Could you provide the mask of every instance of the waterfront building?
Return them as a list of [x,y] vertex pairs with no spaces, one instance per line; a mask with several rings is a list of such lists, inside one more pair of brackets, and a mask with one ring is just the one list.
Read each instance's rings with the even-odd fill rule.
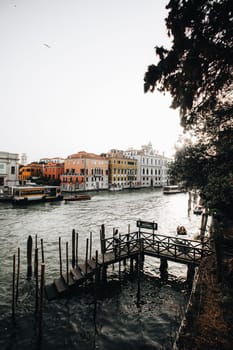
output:
[[110,189],[133,188],[136,186],[137,174],[137,159],[131,159],[125,155],[124,151],[113,149],[105,155],[109,161],[109,185]]
[[103,156],[97,155],[93,153],[89,153],[82,151],[75,154],[70,155],[67,159],[64,160],[64,174],[60,176],[61,182],[61,187],[62,191],[67,191],[71,192],[78,191],[84,191],[104,189],[108,189],[108,160]]
[[63,173],[64,175],[64,161],[60,163],[58,162],[49,162],[45,164],[43,164],[43,176],[48,179],[56,181],[60,181],[60,178]]
[[37,163],[38,162],[33,162],[25,166],[20,167],[19,172],[19,180],[20,184],[24,185],[30,178],[30,180],[34,178],[35,179],[39,178],[43,176],[43,164]]
[[19,155],[15,153],[1,152],[0,153],[0,193],[8,192],[8,189],[19,184],[18,179],[19,159]]
[[169,165],[172,161],[172,159],[159,154],[158,151],[154,150],[150,141],[147,145],[143,145],[140,150],[138,150],[131,148],[124,152],[125,156],[129,158],[137,160],[137,187],[161,187],[169,183],[169,176],[168,171]]
[[64,163],[64,158],[58,157],[49,158],[45,157],[47,158],[41,158],[39,162],[42,163],[46,164],[51,163],[61,164]]

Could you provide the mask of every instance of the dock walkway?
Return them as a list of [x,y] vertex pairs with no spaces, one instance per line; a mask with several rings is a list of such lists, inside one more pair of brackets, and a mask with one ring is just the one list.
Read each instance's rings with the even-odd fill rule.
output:
[[88,241],[87,239],[86,258],[84,263],[79,263],[74,253],[77,247],[75,247],[75,238],[71,239],[73,244],[72,249],[73,254],[71,267],[69,267],[68,256],[67,259],[66,272],[62,273],[62,268],[60,265],[60,277],[54,280],[53,284],[46,287],[47,296],[49,299],[69,292],[72,288],[80,286],[95,278],[95,281],[101,279],[106,276],[107,266],[122,262],[126,263],[128,259],[132,268],[134,259],[136,263],[143,263],[145,255],[161,259],[161,261],[166,262],[165,266],[167,266],[167,261],[173,261],[191,266],[198,266],[203,258],[214,253],[208,241],[203,242],[186,239],[182,237],[173,237],[164,235],[156,234],[157,224],[141,221],[137,221],[137,226],[139,230],[127,234],[119,235],[116,231],[111,238],[105,238],[104,226],[100,233],[101,254],[96,253],[94,256],[88,258]]

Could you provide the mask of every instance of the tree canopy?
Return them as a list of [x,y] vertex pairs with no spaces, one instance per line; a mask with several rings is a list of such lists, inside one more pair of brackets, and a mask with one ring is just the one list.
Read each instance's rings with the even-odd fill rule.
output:
[[165,21],[169,36],[172,44],[170,49],[156,46],[155,51],[158,58],[158,63],[149,66],[144,78],[144,92],[153,92],[155,88],[162,92],[169,92],[172,97],[172,108],[178,108],[180,112],[181,124],[185,131],[195,136],[195,142],[189,142],[181,149],[177,151],[172,169],[172,175],[181,180],[185,180],[187,187],[196,187],[200,189],[203,200],[208,207],[230,217],[233,212],[233,86],[233,9],[232,0],[170,0],[167,6],[168,15]]

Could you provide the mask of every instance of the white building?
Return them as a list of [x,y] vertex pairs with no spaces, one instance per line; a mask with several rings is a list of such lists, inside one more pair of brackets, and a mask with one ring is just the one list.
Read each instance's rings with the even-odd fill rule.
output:
[[172,161],[172,159],[159,154],[158,151],[153,150],[151,142],[147,145],[143,145],[140,150],[138,150],[131,148],[124,152],[126,156],[133,159],[137,159],[137,187],[161,187],[167,184],[169,181],[168,169],[169,165]]
[[19,160],[19,155],[14,153],[2,152],[0,152],[0,193],[7,192],[10,187],[15,186],[19,184],[18,180]]

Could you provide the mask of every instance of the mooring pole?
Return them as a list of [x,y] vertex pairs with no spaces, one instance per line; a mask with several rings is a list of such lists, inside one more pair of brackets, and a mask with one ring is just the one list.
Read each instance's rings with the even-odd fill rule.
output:
[[76,267],[78,264],[78,233],[76,233],[76,257],[75,262],[76,260]]
[[18,248],[18,256],[17,267],[17,271],[16,286],[16,295],[15,300],[17,305],[18,297],[19,282],[20,268],[20,248]]
[[69,260],[68,255],[68,242],[66,242],[66,271],[67,285],[69,285],[69,276],[68,271],[69,267],[69,263],[68,258]]
[[14,319],[15,315],[15,253],[13,256],[13,273],[12,288],[12,316]]
[[41,247],[42,261],[42,265],[44,262],[44,250],[43,243],[43,239],[41,239]]
[[73,229],[72,232],[72,267],[76,266],[75,265],[75,229]]
[[35,272],[34,270],[35,280],[36,285],[35,287],[36,291],[35,289],[35,313],[39,312],[38,311],[39,303],[39,284],[38,267],[38,248],[36,248],[35,251]]
[[42,331],[43,313],[43,307],[44,295],[45,277],[45,265],[43,262],[41,265],[41,275],[40,292],[40,301],[39,318],[39,339],[41,340],[42,335]]
[[88,256],[88,252],[89,240],[87,237],[86,242],[86,249],[85,264],[85,273],[87,276],[87,266]]
[[31,235],[28,236],[27,245],[27,279],[30,279],[32,276],[32,245],[33,243]]
[[59,255],[60,269],[60,277],[62,277],[62,261],[61,246],[61,237],[59,237]]
[[90,251],[89,258],[91,261],[92,251],[92,232],[90,232]]

